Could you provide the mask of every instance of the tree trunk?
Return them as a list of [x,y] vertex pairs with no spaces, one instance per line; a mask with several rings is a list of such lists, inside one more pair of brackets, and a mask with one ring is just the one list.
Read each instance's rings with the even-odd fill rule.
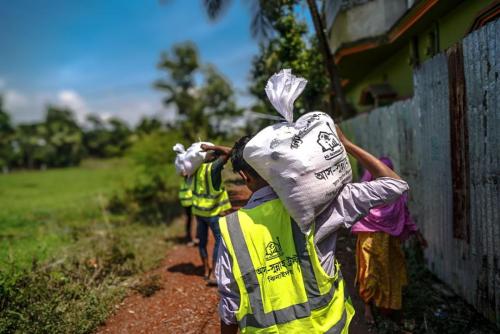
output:
[[[325,62],[325,66],[328,73],[330,85],[329,97],[330,105],[330,113],[338,120],[339,120],[349,114],[349,108],[346,102],[342,88],[339,73],[329,46],[324,26],[318,10],[317,5],[315,0],[307,0],[308,5],[314,25],[316,33],[323,56]],[[335,107],[338,106],[340,110]]]

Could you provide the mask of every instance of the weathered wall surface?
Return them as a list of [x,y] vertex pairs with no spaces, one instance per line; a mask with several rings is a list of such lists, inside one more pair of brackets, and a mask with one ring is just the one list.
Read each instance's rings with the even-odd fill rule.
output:
[[341,7],[338,0],[328,0],[325,5],[325,14],[327,26],[327,30],[330,31],[330,48],[334,54],[342,43],[352,42],[365,38],[375,37],[386,33],[391,27],[404,13],[408,9],[406,0],[354,0],[342,1]]
[[385,155],[392,158],[398,171],[407,179],[410,185],[410,207],[412,215],[429,242],[429,247],[425,253],[430,270],[490,319],[500,325],[500,106],[500,19],[466,37],[460,46],[438,55],[421,66],[414,74],[415,93],[413,98],[385,108],[380,108],[347,121],[342,124],[358,143],[377,155]]

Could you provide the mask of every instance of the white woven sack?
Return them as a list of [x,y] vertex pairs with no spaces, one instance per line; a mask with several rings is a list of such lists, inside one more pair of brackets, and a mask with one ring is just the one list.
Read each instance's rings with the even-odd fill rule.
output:
[[[265,87],[271,101],[281,114],[288,118],[289,122],[269,126],[258,133],[246,144],[243,154],[244,159],[267,181],[277,194],[293,219],[297,222],[304,233],[308,233],[314,220],[336,197],[344,184],[351,182],[352,178],[352,171],[345,149],[339,140],[332,118],[323,112],[310,112],[299,118],[295,123],[291,123],[289,116],[285,113],[290,111],[290,105],[300,94],[305,85],[300,85],[293,81],[305,79],[295,77],[289,72],[278,78],[274,76],[269,80],[289,80],[284,84],[274,84],[274,88],[278,86],[281,90],[273,95],[268,92],[273,87]],[[284,108],[278,109],[276,99]],[[289,90],[281,88],[286,86],[291,87]]]
[[186,151],[185,156],[184,154],[183,160],[185,171],[187,176],[192,176],[205,160],[206,154],[201,148],[202,144],[210,145],[212,146],[213,144],[209,142],[196,142],[191,145]]
[[186,173],[183,158],[184,160],[185,150],[183,145],[179,143],[177,143],[177,144],[173,146],[173,151],[177,153],[175,160],[174,164],[175,164],[176,173],[183,176],[187,174]]

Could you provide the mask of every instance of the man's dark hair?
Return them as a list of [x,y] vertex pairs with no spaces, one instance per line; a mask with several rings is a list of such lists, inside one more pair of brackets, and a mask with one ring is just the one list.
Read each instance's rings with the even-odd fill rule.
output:
[[244,171],[256,177],[260,177],[260,175],[244,160],[243,155],[243,151],[246,145],[252,138],[252,136],[244,136],[239,139],[234,145],[232,150],[231,159],[232,164],[234,173],[237,173],[241,171]]

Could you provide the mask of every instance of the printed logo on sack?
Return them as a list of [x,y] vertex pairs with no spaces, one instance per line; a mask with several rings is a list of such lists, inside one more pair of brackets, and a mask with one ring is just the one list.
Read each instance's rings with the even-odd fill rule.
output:
[[342,154],[342,147],[338,142],[328,122],[327,124],[330,130],[330,132],[321,131],[318,136],[317,142],[322,148],[322,152],[329,152],[324,156],[326,160],[330,160]]
[[280,140],[276,138],[275,138],[271,141],[270,146],[270,148],[273,149],[277,147],[278,145],[279,147],[280,141]]
[[265,257],[267,261],[271,260],[283,255],[283,253],[279,239],[280,238],[277,238],[277,242],[272,241],[267,244]]

